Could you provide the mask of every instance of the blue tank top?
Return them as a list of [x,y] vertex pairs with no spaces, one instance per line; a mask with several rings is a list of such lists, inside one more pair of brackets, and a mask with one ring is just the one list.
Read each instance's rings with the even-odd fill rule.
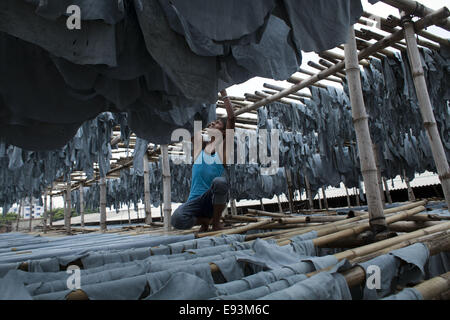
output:
[[224,169],[223,165],[221,161],[217,152],[213,155],[208,155],[203,149],[195,161],[192,170],[192,176],[190,192],[189,196],[188,201],[192,200],[200,196],[210,188],[214,178],[222,176]]

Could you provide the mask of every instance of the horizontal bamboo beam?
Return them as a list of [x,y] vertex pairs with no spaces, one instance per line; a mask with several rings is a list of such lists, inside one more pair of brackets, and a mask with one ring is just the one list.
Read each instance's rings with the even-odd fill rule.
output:
[[[335,82],[341,84],[343,83],[342,79],[339,78],[334,76],[330,76],[323,80],[325,80]],[[297,71],[300,73],[306,74],[307,75],[314,76],[315,73],[302,68],[301,68]]]
[[[271,89],[277,91],[282,91],[286,89],[286,88],[269,84],[268,83],[264,83],[263,86],[264,88]],[[297,92],[290,94],[293,96],[295,96],[303,98],[312,98],[312,95],[308,93]]]
[[287,217],[290,216],[285,214],[279,213],[269,212],[260,210],[252,209],[247,209],[247,211],[248,213],[257,215],[262,216],[266,216],[279,218],[283,217]]
[[[428,16],[434,14],[436,11],[433,10],[416,1],[408,0],[380,0],[389,5],[402,10],[406,12],[415,16],[422,17]],[[448,31],[450,31],[450,19],[446,17],[436,22],[436,26],[437,25],[443,28]]]
[[267,219],[255,223],[251,223],[245,226],[240,227],[231,229],[223,230],[208,232],[201,233],[196,235],[196,238],[201,238],[209,236],[215,236],[231,234],[238,234],[243,233],[250,230],[256,229],[272,222],[271,219]]
[[[320,72],[314,76],[304,80],[279,93],[263,99],[247,107],[242,108],[235,113],[237,115],[253,110],[255,110],[260,107],[267,104],[278,100],[290,94],[312,85],[319,81],[344,69],[346,62],[342,61],[325,70]],[[388,36],[387,36],[365,49],[359,52],[358,56],[358,60],[361,60],[380,50],[385,48],[391,44],[398,41],[404,37],[403,30],[400,30]],[[450,13],[447,8],[443,8],[429,15],[414,23],[415,30],[421,30],[436,23],[436,22],[448,17]]]

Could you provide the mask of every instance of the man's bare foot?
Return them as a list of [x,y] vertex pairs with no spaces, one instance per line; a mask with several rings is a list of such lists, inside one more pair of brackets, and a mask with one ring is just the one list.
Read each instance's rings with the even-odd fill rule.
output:
[[205,224],[201,225],[200,230],[199,228],[199,232],[207,232],[209,228],[209,225],[203,225]]
[[223,223],[219,223],[217,224],[213,224],[212,229],[212,231],[216,231],[223,230],[224,228],[224,227]]

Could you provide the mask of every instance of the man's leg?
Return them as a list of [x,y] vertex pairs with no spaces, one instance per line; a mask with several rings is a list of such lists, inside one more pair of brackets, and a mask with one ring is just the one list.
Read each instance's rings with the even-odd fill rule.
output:
[[212,223],[212,231],[223,229],[223,225],[220,220],[222,213],[226,207],[227,203],[228,185],[226,178],[222,177],[218,177],[213,180],[212,184],[213,198],[213,215],[211,223]]

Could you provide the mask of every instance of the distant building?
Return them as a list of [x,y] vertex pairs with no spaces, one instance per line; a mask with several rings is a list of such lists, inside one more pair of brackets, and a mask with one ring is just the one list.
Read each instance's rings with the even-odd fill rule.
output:
[[[39,201],[35,200],[34,203],[32,210],[33,210],[32,215],[33,219],[43,217],[44,211],[44,207],[39,205]],[[30,215],[31,207],[28,200],[27,203],[21,208],[20,217],[23,219],[30,219]],[[19,208],[19,206],[14,206],[8,211],[18,214]]]

